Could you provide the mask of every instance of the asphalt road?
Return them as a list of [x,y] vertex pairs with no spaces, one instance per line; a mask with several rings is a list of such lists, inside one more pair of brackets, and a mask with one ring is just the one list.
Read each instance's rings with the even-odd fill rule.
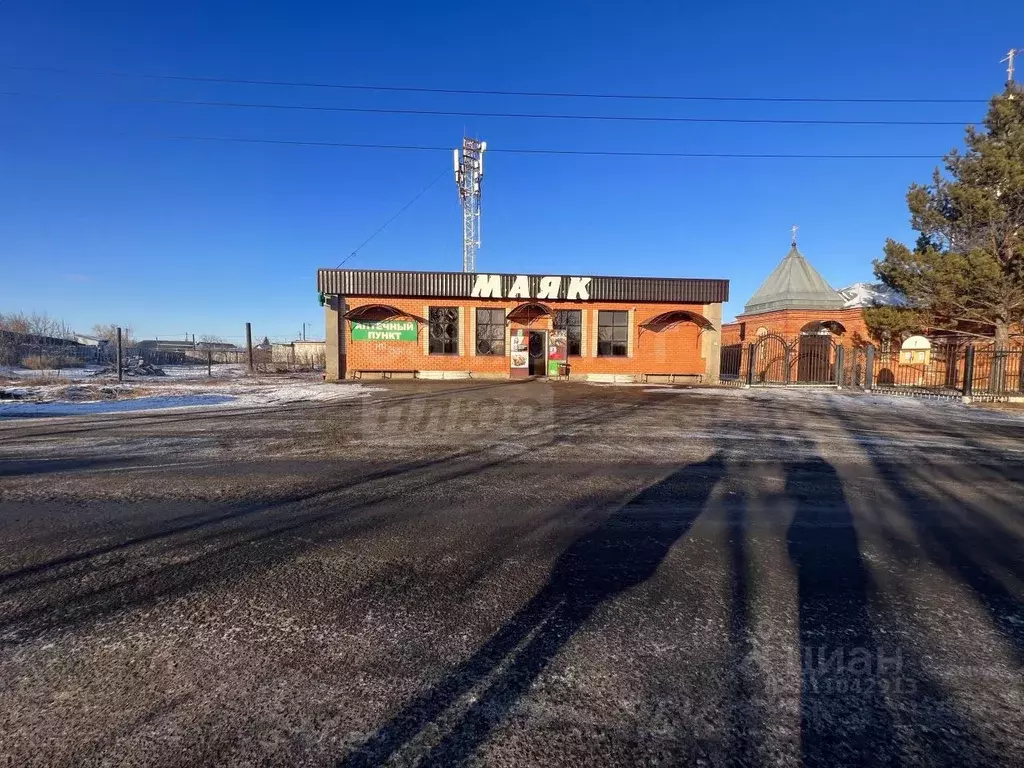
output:
[[0,763],[14,766],[171,765],[447,765],[955,766],[1024,764],[1024,419],[951,404],[828,393],[667,391],[546,383],[398,382],[362,401],[244,411],[199,411],[0,423]]

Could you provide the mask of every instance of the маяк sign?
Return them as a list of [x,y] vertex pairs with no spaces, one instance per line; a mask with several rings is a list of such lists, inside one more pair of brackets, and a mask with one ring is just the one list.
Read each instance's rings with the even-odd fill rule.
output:
[[[564,278],[559,276],[545,276],[539,278],[539,285],[536,295],[531,295],[529,275],[516,275],[506,293],[502,296],[502,276],[495,274],[477,274],[470,295],[474,298],[499,298],[542,299],[559,300]],[[565,300],[589,300],[591,277],[569,277],[565,293]]]
[[351,336],[353,341],[363,340],[370,341],[416,341],[418,333],[417,322],[412,320],[387,320],[389,321],[368,322],[352,321]]

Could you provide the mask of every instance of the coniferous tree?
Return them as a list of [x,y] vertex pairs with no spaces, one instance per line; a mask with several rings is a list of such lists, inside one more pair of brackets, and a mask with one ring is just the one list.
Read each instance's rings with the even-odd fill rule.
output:
[[1011,83],[1004,93],[992,99],[982,130],[969,125],[966,132],[966,151],[953,150],[944,159],[946,174],[936,168],[931,185],[912,185],[907,196],[912,225],[920,235],[913,249],[890,238],[885,246],[883,259],[875,262],[875,273],[885,284],[907,296],[909,307],[873,307],[865,313],[872,333],[897,335],[909,331],[934,331],[994,339],[997,348],[1007,349],[1012,330],[1024,321],[1024,90]]

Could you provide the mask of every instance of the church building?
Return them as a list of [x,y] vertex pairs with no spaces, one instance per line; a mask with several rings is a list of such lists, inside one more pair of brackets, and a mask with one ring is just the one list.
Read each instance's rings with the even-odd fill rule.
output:
[[745,305],[735,321],[722,326],[722,347],[754,341],[759,337],[771,334],[790,339],[803,335],[830,335],[836,343],[854,346],[869,340],[869,333],[864,318],[864,308],[872,303],[873,285],[857,284],[841,291],[834,290],[798,249],[794,238],[790,250]]

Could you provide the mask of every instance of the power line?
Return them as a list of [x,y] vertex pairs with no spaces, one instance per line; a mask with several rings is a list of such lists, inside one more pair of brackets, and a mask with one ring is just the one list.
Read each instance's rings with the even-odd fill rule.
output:
[[524,91],[484,89],[444,88],[302,81],[227,78],[207,76],[165,75],[159,74],[14,65],[1,65],[6,70],[44,72],[60,74],[210,83],[367,91],[446,94],[480,96],[502,96],[622,100],[773,103],[846,103],[869,104],[976,104],[987,103],[986,99],[940,98],[883,98],[746,96],[600,93],[588,92]]
[[[941,159],[941,155],[929,154],[853,154],[771,153],[706,153],[659,151],[619,151],[530,148],[493,148],[489,145],[487,152],[526,155],[561,155],[619,157],[641,157],[707,159],[842,159],[871,160]],[[183,141],[245,143],[295,146],[418,151],[435,151],[451,154],[451,147],[416,145],[405,145],[265,139],[187,135],[148,135],[149,138]]]
[[[709,152],[643,151],[586,150],[573,149],[493,147],[488,146],[488,152],[523,155],[552,155],[606,157],[634,157],[704,159],[790,159],[833,160],[937,160],[943,158],[941,154],[879,153],[866,154],[844,153],[743,153]],[[228,143],[355,149],[436,152],[451,153],[452,148],[443,146],[342,142],[214,136],[111,132],[107,135],[130,138],[176,141]]]
[[502,118],[669,123],[714,124],[842,125],[873,126],[962,126],[975,123],[968,121],[889,120],[801,119],[779,118],[739,118],[565,114],[473,111],[467,110],[436,110],[401,108],[378,108],[307,105],[293,105],[269,103],[166,99],[102,98],[56,94],[41,94],[10,91],[0,91],[0,96],[114,103],[136,103],[207,107],[350,113],[431,116],[450,116],[484,118]]
[[411,199],[380,227],[338,264],[338,268],[356,255],[359,251],[399,217],[443,177],[450,172],[446,169]]

